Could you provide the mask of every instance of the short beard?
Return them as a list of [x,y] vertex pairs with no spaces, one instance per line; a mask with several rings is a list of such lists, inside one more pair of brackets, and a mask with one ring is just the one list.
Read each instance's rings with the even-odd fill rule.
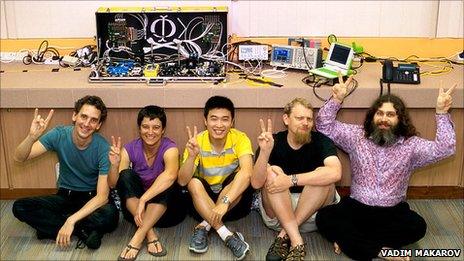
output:
[[396,127],[391,128],[387,130],[383,129],[381,129],[376,125],[373,122],[373,132],[370,134],[369,139],[373,141],[376,144],[380,146],[389,146],[393,144],[397,141],[398,137],[395,133]]
[[295,141],[299,144],[303,144],[301,145],[307,144],[311,142],[311,131],[304,133],[295,133]]

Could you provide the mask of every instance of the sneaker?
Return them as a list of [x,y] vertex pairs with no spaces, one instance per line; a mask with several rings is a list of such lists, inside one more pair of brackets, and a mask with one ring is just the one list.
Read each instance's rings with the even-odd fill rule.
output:
[[285,260],[288,261],[303,261],[306,254],[305,248],[305,244],[301,244],[294,247],[291,247],[287,256]]
[[266,256],[266,261],[277,261],[284,260],[287,256],[289,252],[290,242],[289,238],[286,234],[285,237],[276,237],[274,241],[270,247]]
[[249,245],[244,240],[244,238],[242,234],[238,232],[236,232],[226,238],[225,242],[226,246],[230,249],[235,257],[239,260],[243,259],[246,255],[249,250]]
[[79,240],[77,243],[76,248],[83,248],[86,246],[90,249],[97,249],[99,248],[101,244],[102,234],[101,234],[95,230],[94,230],[89,234],[84,230],[80,230],[77,234]]
[[195,228],[192,236],[190,240],[189,250],[196,253],[205,253],[208,249],[208,232],[205,227],[201,226],[200,226],[196,228]]

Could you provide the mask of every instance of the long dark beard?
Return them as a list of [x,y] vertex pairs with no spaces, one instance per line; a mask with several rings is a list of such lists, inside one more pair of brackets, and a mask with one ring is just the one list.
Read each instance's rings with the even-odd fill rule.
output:
[[393,144],[397,141],[398,137],[395,133],[395,129],[396,127],[391,128],[387,130],[383,129],[380,129],[377,125],[373,123],[373,131],[370,135],[369,138],[370,139],[376,144],[380,146],[389,146]]
[[306,133],[295,133],[295,141],[299,144],[303,144],[301,145],[307,144],[311,142],[311,133],[310,131]]

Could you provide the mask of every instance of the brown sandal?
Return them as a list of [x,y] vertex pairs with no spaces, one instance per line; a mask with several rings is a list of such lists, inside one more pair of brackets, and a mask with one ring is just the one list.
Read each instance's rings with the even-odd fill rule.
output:
[[149,254],[154,256],[157,257],[161,257],[166,255],[167,253],[167,251],[164,246],[159,240],[159,239],[154,240],[149,242],[147,242],[147,249],[149,244],[155,244],[155,248],[158,243],[162,250],[161,252],[151,252],[147,250]]
[[[140,249],[140,248],[133,247],[132,245],[128,244],[124,250],[125,250],[124,258],[123,256],[122,258],[120,254],[118,257],[118,261],[132,261],[136,260],[137,257],[139,253]],[[125,258],[125,257],[130,250],[132,250],[132,249],[137,251],[136,255],[132,258]]]

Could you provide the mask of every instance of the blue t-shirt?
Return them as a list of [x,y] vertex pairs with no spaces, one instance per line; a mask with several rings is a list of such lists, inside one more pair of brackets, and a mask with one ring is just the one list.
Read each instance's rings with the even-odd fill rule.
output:
[[83,150],[78,149],[72,140],[72,133],[74,126],[57,126],[48,132],[39,139],[40,142],[47,150],[51,150],[57,153],[60,163],[58,183],[58,187],[79,191],[89,191],[96,190],[98,178],[99,175],[108,175],[110,163],[108,158],[109,146],[108,142],[98,133],[93,134],[91,143]]

